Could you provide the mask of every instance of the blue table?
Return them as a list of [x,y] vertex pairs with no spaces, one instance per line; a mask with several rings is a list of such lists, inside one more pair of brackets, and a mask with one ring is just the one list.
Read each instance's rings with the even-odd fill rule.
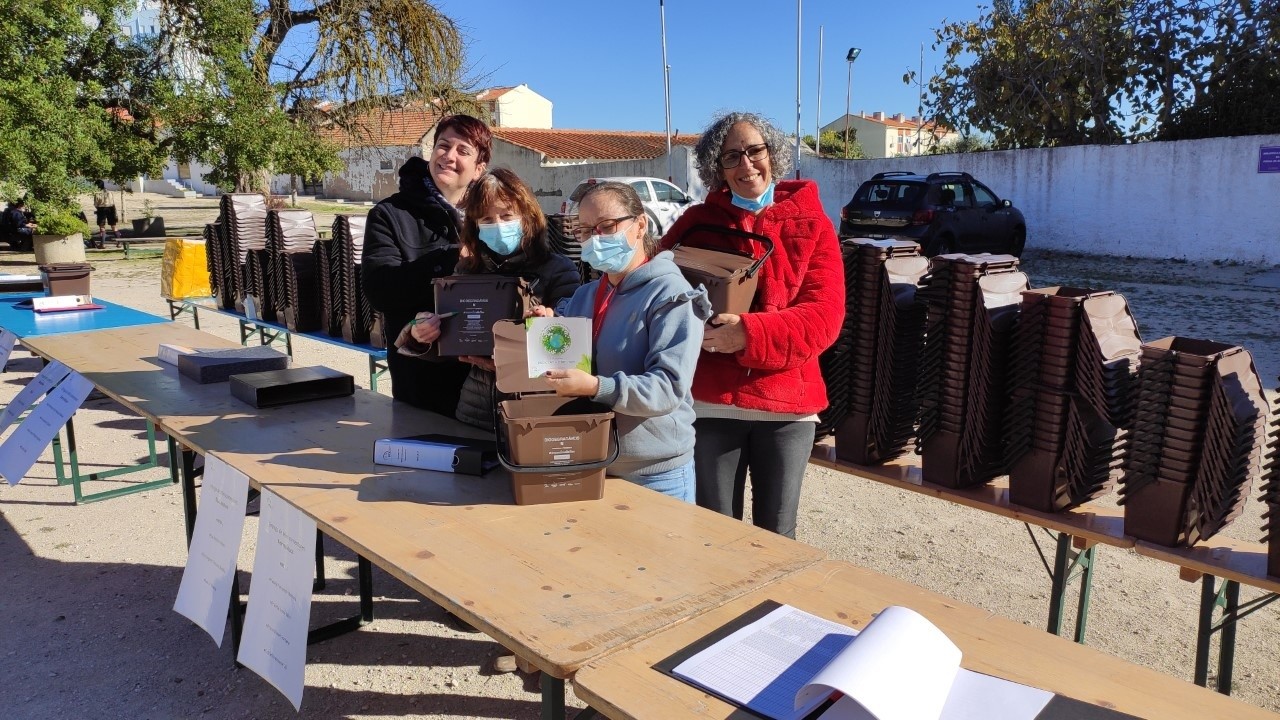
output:
[[388,370],[386,349],[375,347],[368,343],[350,343],[339,337],[334,337],[322,332],[297,332],[289,330],[285,325],[248,317],[241,313],[218,307],[215,297],[168,299],[171,319],[176,320],[179,315],[191,314],[195,329],[200,329],[199,311],[203,309],[237,319],[239,325],[241,345],[247,345],[250,337],[257,333],[261,345],[270,345],[283,342],[288,356],[292,358],[292,335],[297,335],[328,344],[363,353],[367,356],[371,390],[378,391],[378,381]]
[[[20,339],[52,335],[141,326],[169,322],[165,318],[99,299],[93,299],[103,309],[41,313],[37,313],[30,307],[19,307],[20,303],[43,296],[43,292],[0,293],[0,326],[12,332]],[[60,435],[54,438],[52,445],[56,478],[59,485],[72,484],[76,504],[134,493],[172,483],[177,474],[171,463],[169,477],[116,489],[95,493],[83,493],[81,483],[147,470],[159,467],[155,441],[155,427],[150,421],[146,422],[149,453],[148,461],[138,466],[120,468],[81,475],[75,441],[73,417],[66,424],[68,454],[70,474],[64,468]]]

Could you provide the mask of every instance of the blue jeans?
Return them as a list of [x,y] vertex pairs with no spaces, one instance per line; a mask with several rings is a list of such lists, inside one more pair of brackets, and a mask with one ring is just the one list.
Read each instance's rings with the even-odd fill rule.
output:
[[696,486],[694,464],[692,460],[683,466],[651,475],[640,475],[623,478],[633,483],[689,503],[694,503],[696,498]]

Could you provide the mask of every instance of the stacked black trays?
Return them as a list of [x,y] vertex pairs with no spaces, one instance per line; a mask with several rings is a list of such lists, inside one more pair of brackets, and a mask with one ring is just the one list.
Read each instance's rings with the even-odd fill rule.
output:
[[220,201],[220,224],[222,229],[223,257],[230,269],[230,277],[232,281],[232,293],[237,311],[244,312],[243,302],[248,286],[247,267],[247,255],[250,250],[266,250],[266,199],[260,194],[224,194]]
[[206,242],[206,255],[212,290],[217,306],[222,309],[235,310],[235,283],[233,279],[234,265],[228,258],[227,247],[221,221],[204,225],[203,236]]
[[275,262],[274,279],[275,302],[278,315],[291,332],[317,331],[323,329],[317,261],[312,251],[318,236],[312,212],[304,210],[272,210],[268,216],[269,237],[272,255]]
[[321,330],[331,337],[342,337],[341,288],[341,264],[336,240],[330,239],[318,239],[313,245],[312,251],[316,261],[316,272],[319,290]]
[[1132,414],[1134,384],[1141,342],[1135,322],[1123,297],[1110,292],[1068,287],[1051,287],[1024,292],[1009,365],[1009,408],[1006,421],[1006,454],[1010,467],[1010,501],[1045,512],[1057,512],[1081,504],[1111,491],[1118,475]]
[[846,318],[837,343],[822,356],[829,398],[835,411],[828,411],[835,435],[837,457],[859,464],[876,464],[896,458],[908,450],[916,413],[913,393],[924,323],[924,308],[916,303],[917,284],[927,271],[928,260],[920,255],[920,247],[912,241],[858,239],[842,241],[846,275]]
[[1004,425],[1007,400],[1006,371],[1013,329],[1028,278],[1017,270],[1018,258],[1008,255],[979,255],[949,254],[935,257],[917,295],[928,311],[917,391],[920,413],[917,448],[921,455],[924,481],[957,489],[987,482],[1005,472]]
[[1254,479],[1260,474],[1262,450],[1266,441],[1267,404],[1249,353],[1239,346],[1171,336],[1142,346],[1142,364],[1130,446],[1125,455],[1120,495],[1125,512],[1125,532],[1141,540],[1167,546],[1191,545],[1217,533],[1240,514]]
[[1270,436],[1267,452],[1263,462],[1262,476],[1263,480],[1261,500],[1268,506],[1264,513],[1264,540],[1268,545],[1268,554],[1267,571],[1270,576],[1280,577],[1280,413],[1276,414],[1270,429]]
[[581,260],[581,246],[576,237],[578,222],[578,215],[553,214],[547,216],[548,226],[548,236],[553,252],[570,258],[578,268],[584,284],[596,278],[600,275]]
[[332,232],[336,244],[340,267],[340,280],[342,328],[342,336],[346,342],[361,344],[370,342],[370,333],[374,320],[374,312],[363,292],[360,269],[365,229],[366,217],[338,215],[335,219]]

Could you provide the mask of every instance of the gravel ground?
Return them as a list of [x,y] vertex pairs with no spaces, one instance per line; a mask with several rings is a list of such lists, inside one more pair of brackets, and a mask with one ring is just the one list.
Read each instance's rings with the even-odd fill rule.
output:
[[[71,490],[54,484],[51,453],[47,452],[26,480],[16,488],[0,487],[0,573],[6,596],[0,620],[0,718],[286,718],[296,715],[287,701],[251,671],[234,670],[228,641],[220,650],[201,630],[171,610],[185,558],[180,494],[175,486],[78,507],[71,503]],[[1046,621],[1049,580],[1023,525],[821,468],[810,467],[802,500],[799,538],[840,557],[1041,628]],[[302,715],[314,718],[537,718],[539,697],[530,679],[484,670],[498,647],[482,635],[454,631],[439,609],[387,574],[375,569],[376,622],[363,630],[310,648]],[[1022,263],[1036,287],[1058,284],[1114,289],[1126,295],[1148,341],[1172,334],[1243,344],[1252,351],[1265,385],[1272,388],[1280,371],[1280,304],[1269,267],[1103,258],[1030,251]],[[1199,584],[1181,581],[1175,567],[1109,547],[1099,550],[1088,641],[1101,650],[1189,681],[1192,670]],[[1280,604],[1267,606],[1243,621],[1237,640],[1235,696],[1264,708],[1280,711]],[[82,460],[93,469],[131,464],[145,453],[144,425],[107,398],[90,399],[77,417]],[[95,296],[163,315],[157,258],[124,260],[120,251],[90,251]],[[329,585],[313,602],[313,626],[356,612],[354,555],[331,541],[327,544]],[[342,369],[368,387],[365,356],[304,339],[294,341],[297,361]],[[216,215],[216,201],[154,199],[169,226],[196,226]],[[0,383],[0,403],[9,401],[39,367],[36,359],[18,349]],[[1225,534],[1252,542],[1261,538],[1261,505],[1256,487],[1247,511]],[[206,312],[202,329],[236,340],[235,321]],[[33,271],[31,254],[0,253],[2,272]],[[249,518],[239,568],[251,568],[257,518]],[[1243,601],[1261,595],[1245,587]]]

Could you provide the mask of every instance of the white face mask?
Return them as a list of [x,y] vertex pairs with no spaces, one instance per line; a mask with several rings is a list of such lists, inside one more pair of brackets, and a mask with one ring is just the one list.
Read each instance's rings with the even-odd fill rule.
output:
[[502,257],[509,256],[518,250],[523,240],[523,225],[520,219],[494,223],[477,223],[478,238],[495,253]]

